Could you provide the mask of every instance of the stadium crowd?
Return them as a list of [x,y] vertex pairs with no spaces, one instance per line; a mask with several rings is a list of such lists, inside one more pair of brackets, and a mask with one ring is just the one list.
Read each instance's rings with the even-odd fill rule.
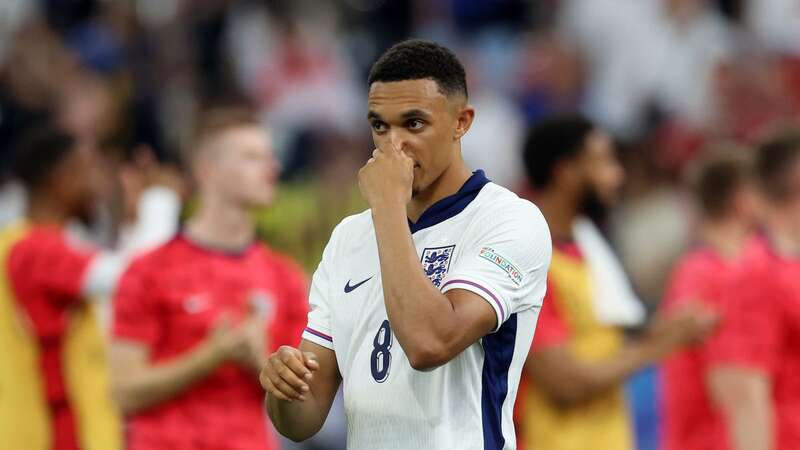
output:
[[465,161],[491,180],[538,204],[550,226],[554,250],[547,292],[516,404],[517,448],[532,450],[800,449],[800,387],[796,378],[800,301],[800,6],[796,0],[6,0],[0,4],[0,301],[0,438],[10,450],[223,449],[345,449],[346,417],[339,397],[323,430],[309,442],[295,443],[281,438],[269,427],[257,374],[267,355],[282,344],[297,345],[306,322],[308,284],[334,227],[343,217],[365,210],[355,175],[373,151],[366,111],[367,74],[376,58],[392,44],[412,36],[433,40],[451,48],[465,65],[476,121],[461,143]]

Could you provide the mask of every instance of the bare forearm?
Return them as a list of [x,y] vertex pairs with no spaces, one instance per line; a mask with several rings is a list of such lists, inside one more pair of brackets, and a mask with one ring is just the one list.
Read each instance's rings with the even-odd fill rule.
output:
[[724,415],[732,444],[734,450],[772,450],[773,446],[771,440],[771,422],[768,418],[766,411],[748,410],[739,409],[732,411],[725,411]]
[[732,448],[736,450],[772,450],[774,446],[772,389],[769,379],[762,374],[736,367],[717,367],[710,371],[707,381],[710,394],[721,411],[725,420]]
[[268,394],[266,400],[268,414],[277,431],[282,435],[296,442],[305,440],[311,437],[321,429],[327,415],[327,408],[324,415],[323,410],[313,393],[309,393],[305,401],[296,400],[292,402],[284,401]]
[[385,304],[393,332],[407,353],[412,354],[418,349],[429,349],[439,343],[443,344],[450,340],[458,328],[453,305],[427,278],[421,268],[418,255],[414,246],[406,221],[405,211],[399,208],[372,212],[377,237]]
[[627,345],[610,360],[596,363],[590,363],[587,368],[587,373],[591,374],[588,378],[588,395],[594,395],[598,393],[618,386],[635,373],[643,368],[660,360],[662,356],[662,352],[659,346],[643,341],[634,341]]
[[566,348],[547,350],[534,353],[526,363],[526,371],[532,375],[538,387],[554,401],[564,406],[569,406],[587,401],[620,385],[635,372],[658,360],[660,353],[658,346],[642,341],[628,344],[612,358],[600,361],[588,362],[579,360]]
[[[283,435],[295,441],[305,440],[317,433],[324,423],[341,382],[341,378],[334,352],[330,350],[304,340],[298,349],[283,346],[270,357],[262,372],[261,381],[267,390],[266,405],[268,413],[276,429]],[[293,396],[288,383],[297,387],[301,379],[305,380],[307,389],[300,388],[293,393],[302,395]]]
[[180,358],[161,364],[151,365],[131,373],[120,374],[115,377],[114,387],[115,395],[124,413],[129,414],[143,410],[167,401],[184,392],[194,384],[210,375],[221,363],[209,345],[201,345]]

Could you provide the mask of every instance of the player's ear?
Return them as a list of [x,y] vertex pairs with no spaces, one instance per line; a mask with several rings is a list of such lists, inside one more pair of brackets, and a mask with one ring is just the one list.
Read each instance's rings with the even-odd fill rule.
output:
[[464,104],[458,111],[457,122],[455,131],[454,136],[454,140],[458,140],[462,138],[467,132],[470,128],[473,122],[475,115],[475,110],[472,106],[468,104]]

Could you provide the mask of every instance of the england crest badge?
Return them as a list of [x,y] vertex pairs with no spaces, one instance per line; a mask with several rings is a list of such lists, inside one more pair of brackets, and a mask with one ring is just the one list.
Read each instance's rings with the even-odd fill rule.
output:
[[424,248],[422,255],[421,262],[426,275],[437,288],[441,286],[442,281],[447,273],[450,263],[451,258],[455,245],[431,248]]

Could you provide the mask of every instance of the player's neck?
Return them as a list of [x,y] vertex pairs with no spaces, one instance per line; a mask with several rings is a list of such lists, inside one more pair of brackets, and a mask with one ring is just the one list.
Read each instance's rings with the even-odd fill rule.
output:
[[186,232],[190,238],[202,244],[215,248],[237,250],[249,245],[255,239],[255,226],[249,211],[245,208],[214,196],[203,196],[197,214],[187,223]]
[[412,222],[416,222],[419,218],[427,209],[440,200],[458,192],[459,190],[470,177],[473,174],[460,158],[459,158],[434,182],[424,191],[420,192],[411,199],[407,206],[407,216]]
[[707,220],[702,223],[700,227],[699,237],[704,244],[708,246],[725,259],[735,259],[739,256],[747,238],[751,231],[750,227],[745,223],[735,219],[720,219],[718,220]]
[[539,192],[533,196],[533,200],[544,216],[548,224],[553,238],[564,241],[569,241],[573,239],[573,224],[579,214],[577,203],[570,195],[555,189],[547,189]]
[[64,209],[62,205],[55,201],[51,195],[47,195],[40,193],[30,193],[26,213],[26,217],[32,224],[43,225],[63,226],[70,220],[70,214]]

